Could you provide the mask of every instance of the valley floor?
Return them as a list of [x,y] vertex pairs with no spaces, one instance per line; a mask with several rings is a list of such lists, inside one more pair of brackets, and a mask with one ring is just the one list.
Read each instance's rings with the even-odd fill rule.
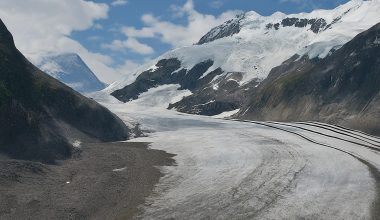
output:
[[87,219],[129,219],[138,212],[137,206],[143,203],[145,197],[151,194],[154,186],[162,175],[156,166],[171,165],[173,161],[170,155],[160,151],[147,149],[147,143],[105,143],[81,144],[82,153],[71,159],[60,162],[56,165],[45,165],[40,163],[8,159],[2,155],[0,159],[0,219],[16,220],[37,219],[41,220],[76,219],[80,220]]
[[143,219],[380,219],[380,138],[334,126],[312,122],[303,123],[246,122],[216,119],[208,117],[190,115],[138,105],[133,102],[125,104],[114,102],[103,102],[106,106],[128,123],[132,120],[139,121],[143,129],[152,131],[148,136],[131,140],[135,142],[151,142],[150,147],[175,154],[176,166],[166,166],[161,169],[165,175],[155,188],[154,192],[140,208],[142,212],[136,217]]
[[127,142],[82,144],[80,154],[66,161],[60,161],[58,165],[50,165],[9,159],[0,155],[0,219],[209,219],[380,219],[380,139],[360,132],[316,122],[288,123],[223,120],[209,117],[183,114],[160,107],[148,106],[138,102],[132,102],[125,104],[107,98],[100,101],[128,124],[138,122],[148,136],[133,139]]

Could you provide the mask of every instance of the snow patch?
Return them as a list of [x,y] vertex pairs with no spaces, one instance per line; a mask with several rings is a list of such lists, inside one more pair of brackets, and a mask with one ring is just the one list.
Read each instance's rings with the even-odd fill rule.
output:
[[150,72],[153,72],[159,68],[155,65],[150,68]]
[[82,143],[81,141],[77,140],[75,140],[72,144],[72,146],[76,148],[80,148]]
[[210,104],[215,102],[217,100],[212,100],[206,103],[194,105],[194,107],[197,106],[202,106]]
[[375,45],[380,45],[380,37],[375,36],[377,37],[376,38],[374,42]]
[[125,167],[121,168],[111,170],[114,172],[121,172],[126,170],[127,168],[128,167]]
[[240,110],[241,109],[236,109],[236,110],[224,112],[218,115],[212,116],[213,118],[217,118],[221,119],[230,117],[239,112]]
[[178,90],[181,86],[178,84],[170,84],[168,85],[163,85],[153,88],[150,89],[146,92],[139,95],[138,99],[128,102],[128,104],[133,105],[151,107],[161,108],[165,109],[168,108],[169,104],[172,104],[177,102],[183,99],[184,97],[192,95],[192,92],[188,90]]

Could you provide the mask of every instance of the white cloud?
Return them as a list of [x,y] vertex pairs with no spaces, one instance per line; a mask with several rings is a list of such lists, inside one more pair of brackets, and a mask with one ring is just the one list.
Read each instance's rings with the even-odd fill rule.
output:
[[124,72],[125,70],[125,72],[129,72],[135,69],[141,65],[140,63],[136,63],[136,62],[129,60],[127,60],[124,62],[125,63],[117,67],[120,70]]
[[212,8],[216,8],[217,9],[223,6],[224,4],[224,2],[220,0],[215,0],[211,2],[210,1],[210,5]]
[[116,67],[118,71],[123,72],[125,74],[125,78],[129,77],[134,78],[134,76],[132,74],[134,70],[140,66],[141,66],[141,63],[138,63],[130,60],[126,60],[123,64]]
[[90,52],[78,42],[69,37],[73,31],[82,31],[90,28],[94,28],[94,21],[101,19],[107,19],[109,7],[105,4],[95,3],[91,1],[77,0],[23,0],[22,2],[13,0],[0,0],[0,16],[14,36],[15,42],[18,49],[34,62],[38,62],[39,58],[47,53],[55,53],[74,52],[79,54],[100,79],[108,83],[120,77],[120,74],[108,66],[113,62],[110,57],[100,54]]
[[145,27],[139,30],[133,27],[124,27],[121,29],[123,33],[127,36],[132,37],[149,38],[153,38],[155,36],[155,32],[150,28],[147,28]]
[[125,0],[116,0],[112,2],[111,5],[114,6],[120,6],[125,5],[129,2]]
[[144,54],[151,54],[155,51],[151,47],[145,44],[140,43],[139,41],[134,38],[129,38],[124,42],[126,47],[132,50],[137,53]]
[[108,44],[102,44],[101,47],[107,49],[109,49],[115,51],[123,51],[125,48],[123,41],[119,40],[114,40],[112,43]]
[[134,38],[130,37],[126,39],[128,40],[123,41],[119,40],[115,40],[110,44],[103,44],[102,47],[105,48],[115,51],[124,51],[125,49],[129,49],[134,52],[139,54],[146,55],[154,53],[154,49],[151,47],[145,44],[141,43],[137,40]]
[[241,11],[227,11],[217,16],[202,14],[194,9],[194,5],[192,0],[188,0],[182,7],[176,6],[170,6],[175,16],[185,16],[187,23],[184,25],[177,24],[167,21],[163,21],[151,14],[144,14],[141,18],[146,27],[139,29],[132,27],[125,27],[120,30],[128,37],[139,38],[153,38],[157,39],[174,47],[178,47],[190,45],[196,42],[213,27],[219,25],[225,21],[234,17]]
[[102,30],[103,28],[104,27],[100,24],[96,24],[92,27],[97,30]]

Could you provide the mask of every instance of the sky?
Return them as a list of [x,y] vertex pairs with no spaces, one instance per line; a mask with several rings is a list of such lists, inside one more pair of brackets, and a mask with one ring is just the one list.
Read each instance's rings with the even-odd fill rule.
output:
[[138,66],[174,48],[191,45],[196,42],[213,27],[218,25],[245,11],[255,11],[260,14],[266,16],[278,11],[288,14],[292,13],[309,12],[315,9],[330,9],[347,2],[349,0],[209,0],[89,0],[0,0],[0,17],[14,36],[16,45],[33,63],[38,63],[41,58],[47,54],[66,53],[78,53],[98,77],[101,80],[107,83],[122,79]]

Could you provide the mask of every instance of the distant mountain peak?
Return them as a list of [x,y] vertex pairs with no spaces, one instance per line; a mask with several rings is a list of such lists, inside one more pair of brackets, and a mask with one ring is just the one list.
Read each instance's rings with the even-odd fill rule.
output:
[[371,5],[380,4],[379,0],[351,0],[345,4],[341,5],[334,9],[330,10],[322,10],[318,9],[308,13],[291,14],[287,15],[281,12],[276,12],[269,16],[263,16],[253,11],[243,13],[237,16],[233,19],[229,20],[222,24],[213,28],[201,38],[197,44],[199,45],[215,41],[222,38],[231,37],[240,33],[241,30],[254,29],[262,29],[262,25],[259,25],[264,21],[268,21],[264,26],[266,30],[278,30],[285,27],[292,27],[305,28],[316,34],[332,27],[336,23],[337,23],[347,14],[359,8],[364,5]]
[[65,53],[59,54],[48,55],[42,58],[42,60],[36,65],[50,75],[59,80],[63,82],[74,89],[80,92],[85,93],[97,91],[101,90],[105,88],[105,84],[101,82],[91,70],[85,63],[78,54],[74,53]]
[[205,35],[201,38],[197,44],[199,45],[214,41],[215,40],[226,37],[232,36],[235,34],[239,33],[241,29],[241,22],[245,17],[245,13],[239,15],[237,15],[235,19],[232,19],[227,21],[221,25],[218,26],[213,28]]

